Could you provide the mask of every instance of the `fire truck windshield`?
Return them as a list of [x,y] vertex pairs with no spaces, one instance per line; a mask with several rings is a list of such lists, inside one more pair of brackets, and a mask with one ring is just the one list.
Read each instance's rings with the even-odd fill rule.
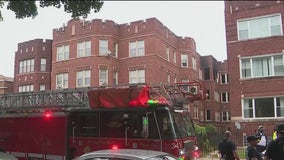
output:
[[176,130],[179,135],[179,136],[184,137],[195,136],[195,133],[193,124],[189,114],[188,113],[174,112],[173,116],[174,122],[176,129]]

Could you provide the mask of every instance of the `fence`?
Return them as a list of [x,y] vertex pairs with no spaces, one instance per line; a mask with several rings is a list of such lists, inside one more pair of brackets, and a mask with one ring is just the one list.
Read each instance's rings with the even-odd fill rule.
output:
[[[199,149],[200,148],[202,153],[202,157],[210,158],[211,159],[217,159],[218,148],[218,144],[222,141],[224,137],[224,132],[212,131],[210,132],[205,133],[207,134],[199,133],[197,134],[198,140]],[[245,134],[232,131],[232,141],[236,144],[238,153],[241,159],[245,159],[246,155],[247,143],[247,139],[246,141],[247,136],[251,135],[255,135],[255,130],[250,130]],[[271,137],[270,132],[268,133],[265,132],[267,136],[267,139],[268,143],[270,142],[272,138]]]

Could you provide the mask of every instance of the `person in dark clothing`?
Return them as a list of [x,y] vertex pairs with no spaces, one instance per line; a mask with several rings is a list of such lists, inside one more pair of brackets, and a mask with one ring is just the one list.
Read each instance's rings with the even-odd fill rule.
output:
[[247,148],[247,160],[263,160],[262,156],[256,149],[256,148],[258,141],[258,137],[254,136],[248,136],[247,139],[248,144],[249,144]]
[[267,146],[267,137],[264,131],[264,128],[261,124],[258,128],[258,130],[255,136],[259,137],[259,141],[256,147],[256,150],[261,153],[265,151]]
[[278,124],[276,128],[277,134],[277,139],[275,141],[271,141],[268,145],[266,151],[264,155],[264,160],[284,160],[284,124],[282,123],[280,124]]
[[240,160],[240,159],[236,151],[237,149],[235,145],[231,140],[231,132],[229,131],[225,131],[224,138],[224,140],[223,141],[219,143],[218,148],[219,154],[218,152],[219,158],[221,160]]

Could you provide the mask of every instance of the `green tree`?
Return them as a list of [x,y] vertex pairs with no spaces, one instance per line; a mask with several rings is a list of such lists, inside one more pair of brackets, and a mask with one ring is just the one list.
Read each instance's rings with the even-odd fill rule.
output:
[[[4,7],[6,5],[8,10],[10,10],[14,12],[16,16],[17,19],[21,19],[29,17],[35,18],[38,14],[37,10],[38,6],[43,8],[52,6],[58,8],[64,7],[64,11],[68,13],[72,13],[71,17],[73,18],[77,18],[81,16],[85,18],[86,18],[92,9],[95,13],[99,12],[104,3],[99,0],[85,0],[87,1],[79,0],[51,0],[53,1],[47,0],[42,0],[38,1],[34,0],[24,1],[4,0],[6,1],[0,0],[0,9]],[[2,22],[3,18],[2,15],[0,10],[0,19]]]
[[214,150],[214,141],[211,139],[214,138],[214,135],[216,135],[216,127],[211,124],[206,124],[205,126],[197,125],[196,123],[195,128],[198,139],[198,144],[202,152],[202,154],[206,154]]

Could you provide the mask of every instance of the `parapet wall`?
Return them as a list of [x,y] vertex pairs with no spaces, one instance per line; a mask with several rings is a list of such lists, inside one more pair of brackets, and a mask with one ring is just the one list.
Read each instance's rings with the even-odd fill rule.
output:
[[191,37],[182,38],[177,36],[164,25],[156,18],[148,18],[150,19],[136,21],[129,23],[122,24],[118,24],[110,20],[94,19],[90,21],[86,21],[78,19],[72,19],[68,21],[67,25],[63,24],[63,26],[57,29],[53,29],[53,39],[54,43],[65,41],[70,39],[86,37],[91,35],[106,36],[111,36],[120,40],[152,34],[156,34],[165,41],[177,47],[180,47],[185,49],[196,50],[195,46],[195,42]]

